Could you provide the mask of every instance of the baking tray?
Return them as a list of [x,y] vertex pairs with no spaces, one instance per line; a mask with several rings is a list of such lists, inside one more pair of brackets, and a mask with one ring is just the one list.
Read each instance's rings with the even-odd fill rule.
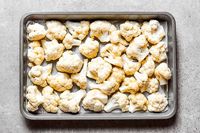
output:
[[[33,13],[25,14],[22,18],[20,22],[20,52],[19,50],[20,56],[20,75],[19,73],[20,79],[20,110],[23,116],[28,119],[33,120],[113,120],[118,119],[122,120],[149,119],[168,119],[172,117],[176,113],[177,103],[177,92],[176,69],[176,29],[175,20],[173,16],[169,13],[165,12],[106,12],[108,13],[100,12],[58,12],[60,13],[54,12],[47,12],[43,13],[37,12],[39,13]],[[116,111],[109,113],[96,113],[88,111],[81,109],[80,113],[76,114],[66,113],[59,113],[55,114],[51,113],[32,113],[27,111],[25,106],[26,102],[25,94],[26,92],[25,90],[28,84],[27,80],[27,67],[28,69],[27,60],[27,47],[26,30],[26,26],[28,22],[33,21],[56,20],[64,21],[67,20],[98,20],[96,19],[107,20],[116,20],[120,21],[131,20],[142,21],[146,20],[155,19],[159,20],[163,25],[167,34],[165,40],[168,44],[168,58],[167,62],[172,72],[172,79],[170,80],[165,92],[168,97],[169,104],[167,110],[161,113],[143,112],[128,113],[128,112],[124,113],[118,112],[120,111]]]

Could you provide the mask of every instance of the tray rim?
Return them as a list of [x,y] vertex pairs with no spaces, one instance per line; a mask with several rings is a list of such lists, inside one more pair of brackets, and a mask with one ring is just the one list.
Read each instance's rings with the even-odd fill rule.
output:
[[[20,32],[19,37],[20,37],[19,42],[19,56],[20,54],[19,63],[20,70],[19,75],[19,82],[20,86],[19,97],[20,103],[19,101],[20,107],[19,105],[20,112],[24,118],[31,120],[148,120],[165,119],[169,119],[173,117],[176,113],[177,109],[177,99],[178,101],[177,92],[177,66],[176,62],[177,58],[177,51],[176,30],[176,22],[174,17],[171,13],[167,12],[146,12],[148,11],[142,12],[129,12],[123,11],[121,12],[34,12],[26,13],[21,17],[19,31]],[[123,15],[164,15],[170,18],[170,19],[172,23],[172,32],[173,36],[172,37],[172,41],[174,45],[173,64],[174,65],[173,78],[173,86],[175,91],[173,91],[175,99],[174,103],[174,107],[172,108],[168,114],[164,115],[162,114],[153,116],[145,117],[136,117],[122,116],[124,117],[118,116],[108,116],[110,117],[100,115],[92,116],[81,116],[77,115],[64,117],[60,115],[46,116],[36,116],[32,115],[23,109],[23,99],[20,97],[24,95],[23,88],[23,70],[24,72],[23,63],[23,53],[24,55],[23,46],[23,24],[26,18],[31,16],[34,15],[88,15],[86,14],[90,15],[94,14],[99,15],[118,15],[116,14]]]

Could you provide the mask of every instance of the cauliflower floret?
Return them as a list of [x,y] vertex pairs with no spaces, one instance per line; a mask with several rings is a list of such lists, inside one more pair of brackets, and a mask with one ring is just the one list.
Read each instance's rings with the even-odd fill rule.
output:
[[82,89],[86,89],[87,87],[87,76],[86,78],[87,71],[87,67],[88,59],[84,59],[84,64],[82,69],[80,73],[72,74],[71,77],[72,81],[78,86]]
[[146,37],[148,41],[152,44],[156,44],[160,42],[164,37],[165,36],[165,32],[162,25],[160,25],[160,23],[156,20],[151,20],[148,22],[144,22],[141,28],[142,32]]
[[31,81],[35,84],[43,87],[47,86],[47,81],[46,81],[48,76],[49,76],[52,70],[52,64],[49,64],[45,66],[36,66],[32,67],[30,71],[28,72],[28,76],[29,76]]
[[147,97],[148,99],[148,110],[152,112],[161,112],[165,109],[168,104],[167,98],[166,98],[165,94],[162,94],[158,92],[157,93],[153,93],[151,94]]
[[101,92],[102,91],[96,90],[92,90],[88,92],[86,96],[83,100],[82,105],[84,109],[87,109],[95,112],[99,112],[103,110],[105,105],[106,104],[108,100],[108,96]]
[[43,98],[40,92],[41,91],[39,91],[37,86],[29,85],[31,86],[28,86],[27,90],[26,88],[27,92],[26,97],[28,101],[26,106],[27,110],[31,111],[32,112],[36,112],[34,111],[38,110],[38,105],[39,107],[41,103],[42,105],[43,99]]
[[124,112],[128,111],[129,103],[128,97],[124,94],[119,92],[118,92],[114,94],[113,95],[108,101],[108,102],[104,108],[104,109],[106,112],[110,112],[116,109],[121,109],[122,112]]
[[102,59],[101,57],[99,57],[92,59],[91,62],[88,63],[88,67],[87,76],[90,78],[95,79],[97,83],[101,83],[106,80],[109,76],[112,70],[112,68],[111,64],[110,64]]
[[121,84],[121,83],[125,78],[125,74],[123,70],[123,69],[116,67],[115,66],[112,70],[112,72],[109,78],[108,77],[108,81],[110,81],[114,80],[118,83]]
[[56,74],[48,76],[47,81],[50,86],[55,90],[60,92],[71,89],[73,87],[72,80],[73,79],[70,79],[69,75],[65,73],[63,73],[57,72]]
[[138,93],[134,94],[129,95],[129,97],[128,97],[130,101],[129,112],[134,113],[132,112],[143,110],[141,111],[146,111],[147,110],[148,102],[147,98],[141,93]]
[[133,75],[136,71],[138,71],[141,65],[140,63],[132,60],[125,55],[127,54],[123,54],[122,56],[123,62],[123,67],[124,71],[127,76]]
[[74,46],[80,46],[81,42],[80,40],[76,39],[73,38],[72,35],[71,35],[68,33],[67,33],[63,41],[62,42],[64,45],[66,49],[70,49]]
[[121,55],[124,51],[125,53],[126,47],[121,44],[114,44],[110,43],[108,44],[107,44],[101,49],[100,54],[101,57],[106,57],[110,55],[117,56],[121,56]]
[[120,30],[114,30],[116,31],[112,31],[110,37],[110,42],[114,44],[121,44],[125,46],[129,45],[128,44],[121,36]]
[[44,49],[45,55],[46,62],[47,61],[55,60],[59,58],[60,58],[64,50],[64,47],[62,43],[58,43],[58,41],[54,39],[55,40],[50,41],[42,40],[42,45]]
[[142,61],[142,65],[140,69],[139,68],[139,72],[144,73],[145,73],[149,76],[147,77],[151,77],[154,73],[155,68],[155,64],[151,56],[147,56],[147,58],[146,59]]
[[99,49],[99,42],[95,40],[90,39],[92,38],[87,38],[85,42],[86,43],[81,44],[79,48],[80,53],[83,55],[88,58],[93,58],[97,56]]
[[123,66],[123,62],[121,57],[117,56],[110,55],[110,56],[104,58],[104,60],[115,66],[122,68]]
[[150,93],[153,93],[158,91],[159,87],[159,83],[157,79],[155,78],[150,78],[152,79],[148,79],[147,88],[147,90],[146,91]]
[[120,91],[124,93],[124,92],[129,93],[135,94],[136,93],[139,91],[139,87],[137,82],[134,77],[126,77],[122,83],[121,87],[119,89]]
[[91,23],[90,26],[90,31],[91,29],[90,34],[91,38],[96,38],[94,37],[98,38],[101,42],[109,42],[110,40],[110,35],[112,31],[116,30],[116,27],[109,22],[107,21],[95,21]]
[[27,38],[32,41],[35,41],[43,39],[46,35],[46,31],[44,26],[38,23],[33,23],[35,24],[29,24],[27,28],[27,32],[28,34]]
[[130,44],[128,48],[126,49],[126,53],[129,58],[137,59],[140,63],[144,58],[145,60],[145,58],[149,53],[149,51],[147,47],[148,42],[147,41],[144,35],[141,35],[135,38],[134,39]]
[[74,38],[78,38],[78,39],[82,40],[86,37],[89,32],[89,25],[90,25],[89,21],[85,21],[75,22],[67,21],[66,23],[66,27],[67,27],[69,31],[72,35]]
[[83,62],[77,54],[75,54],[71,51],[68,51],[64,52],[62,56],[59,60],[56,65],[57,70],[61,72],[74,73],[76,73],[80,71],[82,67],[83,63]]
[[126,41],[130,42],[134,36],[135,37],[136,37],[140,35],[141,33],[141,31],[139,23],[134,21],[126,21],[126,22],[120,25],[120,30],[121,34],[126,40]]
[[141,92],[145,92],[147,88],[148,75],[146,73],[142,73],[136,72],[134,75],[134,76],[136,79]]
[[47,28],[47,32],[46,37],[51,40],[57,39],[58,40],[63,40],[67,32],[66,33],[66,28],[62,23],[58,21],[53,20],[51,21],[47,21],[46,23],[48,30]]
[[84,90],[78,90],[80,91],[69,93],[71,92],[67,90],[65,91],[62,93],[61,92],[60,98],[61,98],[59,102],[59,107],[63,112],[67,112],[76,113],[80,111],[80,105],[79,105],[81,101],[85,96],[86,95],[86,91]]
[[28,51],[28,58],[32,65],[38,65],[42,64],[42,63],[44,59],[44,51],[42,47],[39,46],[41,46],[39,42],[37,41],[33,41],[35,42],[32,42],[28,44],[29,48]]
[[48,112],[55,113],[57,112],[59,108],[57,107],[59,103],[60,98],[59,97],[57,93],[52,90],[54,89],[49,86],[45,86],[47,87],[43,88],[42,93],[44,98],[43,103],[42,105],[44,109]]
[[159,63],[167,59],[167,53],[166,55],[167,50],[167,46],[164,42],[160,42],[156,45],[152,46],[149,50],[150,53],[154,61],[158,62]]
[[162,63],[160,64],[156,67],[156,68],[154,73],[157,79],[159,80],[160,84],[160,85],[164,85],[168,84],[168,80],[171,79],[171,72],[167,64],[166,63]]

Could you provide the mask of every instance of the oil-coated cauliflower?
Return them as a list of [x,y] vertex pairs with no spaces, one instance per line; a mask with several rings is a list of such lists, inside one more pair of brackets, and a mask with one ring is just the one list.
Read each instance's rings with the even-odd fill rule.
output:
[[166,98],[165,94],[162,94],[158,92],[157,93],[153,93],[151,94],[147,97],[148,99],[148,110],[151,112],[161,112],[165,109],[168,104],[167,98]]
[[141,92],[145,92],[147,88],[148,75],[146,73],[142,73],[136,72],[134,75],[134,76],[136,79]]
[[87,87],[87,76],[86,78],[87,71],[87,67],[88,59],[84,59],[84,64],[82,69],[80,73],[72,74],[71,77],[72,81],[78,86],[82,89],[86,89]]
[[122,37],[120,31],[121,30],[114,30],[116,31],[112,31],[110,37],[110,42],[114,44],[121,44],[125,46],[129,45],[128,44]]
[[74,46],[80,46],[81,42],[80,40],[76,39],[73,38],[72,35],[71,36],[68,32],[62,42],[64,45],[66,49],[70,49]]
[[38,23],[33,23],[35,24],[29,24],[27,28],[27,32],[28,34],[27,38],[32,41],[35,41],[43,39],[46,35],[46,31],[44,26]]
[[79,105],[81,101],[85,96],[86,95],[86,91],[84,90],[78,90],[80,91],[69,93],[71,92],[67,90],[65,91],[62,93],[61,92],[60,98],[61,98],[59,102],[59,107],[63,112],[67,112],[76,113],[80,111],[80,105]]
[[115,66],[122,68],[123,66],[123,61],[121,57],[119,56],[115,56],[111,55],[107,57],[104,57],[104,60]]
[[97,83],[101,83],[106,80],[109,76],[112,70],[112,68],[111,64],[110,64],[102,59],[101,57],[99,57],[92,59],[91,62],[88,63],[88,66],[87,77],[91,78],[96,80]]
[[141,28],[142,29],[142,33],[146,36],[147,40],[152,44],[156,44],[160,42],[164,37],[165,36],[165,32],[163,26],[161,25],[160,24],[157,20],[151,20],[148,22],[144,22]]
[[137,59],[140,63],[144,58],[145,60],[145,58],[149,53],[149,51],[147,47],[148,42],[147,41],[144,35],[141,35],[135,38],[134,39],[130,44],[128,48],[126,49],[126,53],[129,58]]
[[156,68],[154,73],[157,79],[159,80],[160,84],[160,85],[164,85],[168,84],[168,80],[171,79],[171,72],[167,64],[166,63],[162,63],[160,64],[156,67]]
[[59,60],[56,65],[57,70],[61,72],[74,73],[76,73],[80,71],[82,67],[83,63],[83,62],[77,54],[75,54],[71,51],[68,51],[64,52],[62,56]]
[[47,87],[43,88],[42,93],[44,98],[43,103],[42,105],[46,112],[56,113],[57,112],[59,108],[58,107],[59,101],[60,99],[57,93],[52,90],[54,89],[49,86],[45,86]]
[[55,40],[50,41],[42,40],[42,45],[44,49],[45,55],[45,57],[46,61],[50,61],[55,60],[61,57],[62,54],[64,50],[64,47],[62,43],[58,43],[58,41],[54,39]]
[[155,78],[150,78],[152,79],[148,79],[147,88],[147,90],[146,91],[150,93],[153,93],[158,91],[159,87],[159,83],[157,79]]
[[45,66],[36,66],[32,67],[30,71],[29,70],[28,75],[33,84],[38,85],[43,87],[47,86],[47,81],[46,81],[48,76],[49,76],[52,70],[52,64],[49,64]]
[[141,31],[139,23],[134,21],[126,21],[126,22],[120,25],[120,30],[121,34],[126,40],[126,41],[130,42],[133,38],[134,37],[136,37],[140,35],[141,33]]
[[86,43],[81,44],[79,48],[80,53],[86,57],[89,58],[93,58],[97,56],[99,49],[99,42],[90,38],[87,38],[85,42]]
[[151,77],[154,73],[155,68],[155,64],[151,56],[147,56],[147,58],[146,59],[142,61],[142,65],[140,69],[139,68],[139,72],[144,73],[145,73],[149,76],[147,77]]
[[108,102],[104,108],[104,109],[106,112],[110,112],[116,109],[120,109],[123,113],[124,112],[128,111],[129,103],[128,97],[124,94],[119,92],[116,93],[112,95],[112,96],[108,101]]
[[126,47],[124,45],[120,44],[116,44],[108,43],[110,44],[106,44],[102,49],[101,47],[100,56],[103,57],[108,57],[110,55],[117,56],[121,56],[124,51],[125,53]]
[[126,93],[130,93],[134,94],[138,92],[139,91],[139,87],[137,82],[134,77],[126,77],[122,83],[122,84],[119,89],[121,92]]
[[166,55],[167,50],[167,46],[164,42],[160,42],[156,45],[152,46],[149,50],[150,53],[154,61],[158,62],[159,63],[167,59],[167,53]]
[[141,93],[138,93],[134,94],[129,95],[129,97],[128,97],[130,101],[129,112],[134,113],[132,112],[141,111],[146,111],[147,110],[148,102],[147,98]]
[[58,40],[63,40],[67,32],[66,33],[66,28],[62,23],[58,21],[53,20],[51,21],[47,21],[46,23],[48,30],[47,28],[47,32],[46,37],[51,40],[57,39]]
[[82,40],[88,35],[89,31],[89,25],[90,25],[89,21],[85,21],[75,22],[67,21],[66,23],[66,27],[67,27],[69,31],[72,35],[74,38],[78,38],[78,39]]
[[27,92],[26,97],[28,101],[26,106],[27,110],[32,111],[30,112],[34,112],[38,110],[38,105],[39,107],[41,103],[42,105],[43,99],[43,98],[39,90],[38,91],[38,87],[33,85],[29,85],[31,86],[28,86],[26,90],[27,90]]
[[95,21],[91,23],[90,26],[90,31],[91,29],[90,33],[90,37],[93,38],[97,38],[102,42],[109,42],[110,40],[110,35],[112,31],[116,30],[116,27],[109,22],[107,21]]
[[139,62],[134,61],[129,58],[128,58],[126,54],[124,54],[122,55],[123,63],[123,67],[124,71],[127,76],[133,75],[136,71],[138,71],[141,65]]
[[84,109],[90,110],[95,112],[99,112],[103,110],[105,105],[106,104],[108,100],[108,96],[101,92],[102,91],[96,90],[92,90],[88,92],[86,96],[83,100],[82,105]]
[[70,79],[69,75],[65,73],[63,73],[57,72],[56,74],[48,76],[47,81],[49,85],[50,86],[55,90],[60,92],[71,89],[73,87],[72,80],[73,79]]
[[28,44],[29,48],[28,51],[28,55],[27,55],[29,60],[33,66],[36,65],[41,65],[44,59],[44,51],[39,42],[37,41],[33,41],[35,42],[32,42]]
[[121,84],[121,83],[125,78],[125,74],[123,70],[124,69],[122,69],[118,67],[114,67],[112,70],[112,72],[109,78],[108,77],[108,81],[110,81],[114,80],[120,84]]

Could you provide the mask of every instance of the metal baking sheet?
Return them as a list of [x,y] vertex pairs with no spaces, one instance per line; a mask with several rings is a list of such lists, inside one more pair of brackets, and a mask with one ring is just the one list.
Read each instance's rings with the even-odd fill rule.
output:
[[[101,12],[75,12],[77,13],[69,12],[58,12],[60,13],[52,12],[46,13],[35,13],[25,14],[22,18],[20,24],[20,76],[20,110],[23,116],[28,119],[35,120],[110,120],[119,119],[123,120],[146,119],[166,119],[171,118],[175,114],[177,106],[177,92],[176,69],[176,31],[175,20],[173,16],[169,13],[165,12],[109,12],[105,13]],[[89,111],[85,111],[82,107],[80,113],[76,114],[59,112],[55,114],[51,113],[46,113],[42,108],[35,113],[28,112],[25,106],[26,102],[25,93],[26,95],[26,89],[30,82],[27,76],[28,69],[28,63],[27,56],[28,46],[27,48],[28,41],[26,37],[26,28],[27,24],[33,22],[31,21],[43,23],[47,20],[58,20],[64,22],[67,20],[77,21],[84,20],[94,21],[95,20],[107,20],[113,22],[122,22],[128,20],[134,20],[140,22],[151,19],[155,19],[160,21],[164,28],[166,33],[166,36],[164,40],[168,45],[168,58],[167,62],[172,72],[172,78],[169,82],[168,86],[159,89],[167,95],[169,104],[166,110],[160,113],[145,112],[141,112],[129,113],[130,112],[122,113],[117,110],[110,113],[100,112],[102,113],[97,113]]]

